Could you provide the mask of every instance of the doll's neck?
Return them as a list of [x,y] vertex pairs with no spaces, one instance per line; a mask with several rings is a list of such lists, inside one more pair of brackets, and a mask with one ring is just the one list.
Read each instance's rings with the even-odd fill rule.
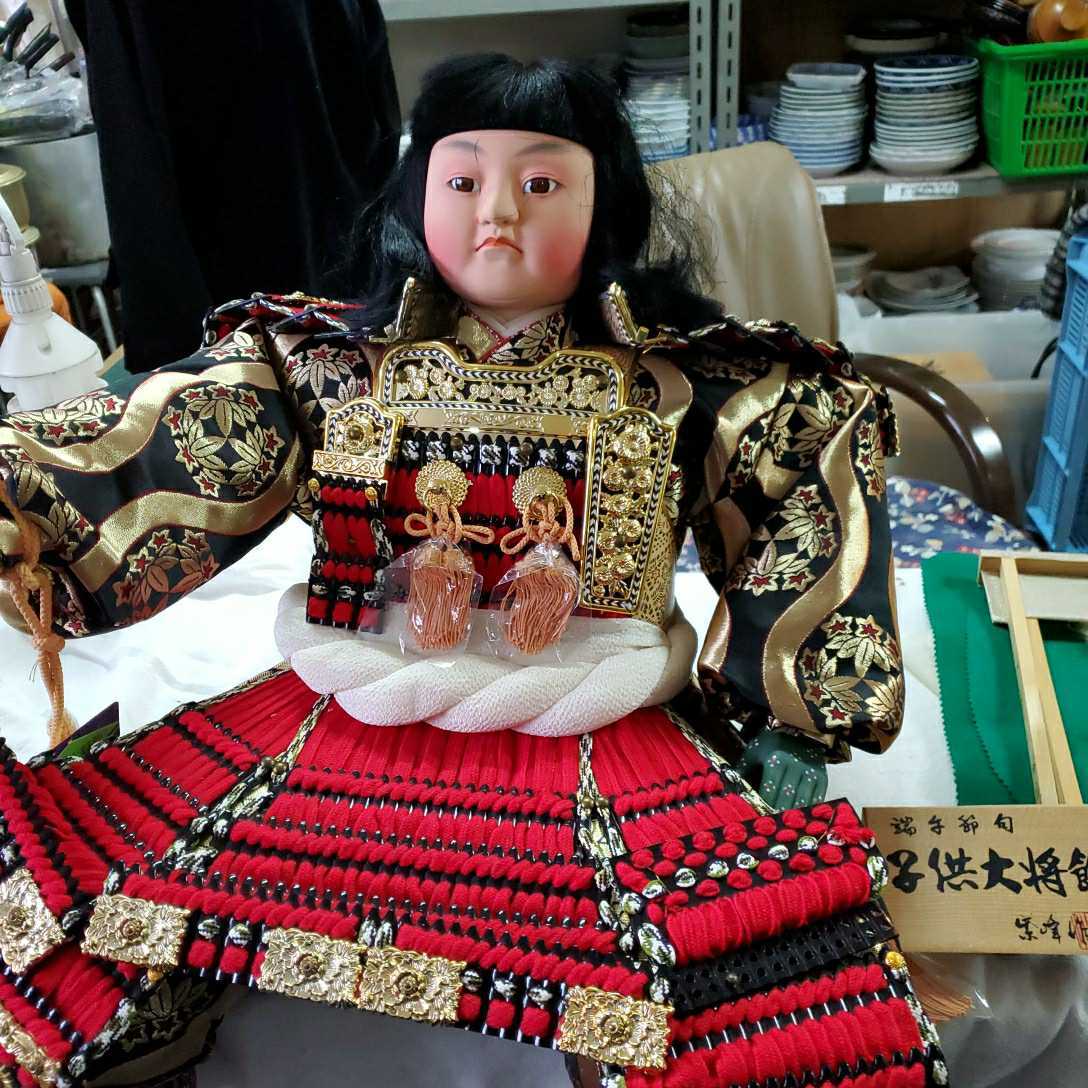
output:
[[511,338],[535,322],[562,310],[565,307],[561,304],[540,308],[517,315],[511,315],[504,312],[498,312],[475,305],[466,307],[471,314],[506,338]]

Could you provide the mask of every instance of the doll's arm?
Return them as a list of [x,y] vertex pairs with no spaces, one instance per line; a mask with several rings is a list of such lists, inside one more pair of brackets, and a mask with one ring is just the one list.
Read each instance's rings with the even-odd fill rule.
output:
[[902,721],[903,687],[891,586],[890,535],[884,496],[883,449],[894,440],[894,425],[882,393],[857,376],[844,352],[828,349],[825,359],[811,345],[777,358],[762,345],[762,356],[747,360],[714,352],[695,365],[696,410],[706,436],[705,491],[692,519],[704,566],[721,595],[700,659],[699,672],[705,689],[725,717],[745,723],[749,768],[763,767],[765,791],[778,803],[813,797],[827,786],[821,763],[849,758],[850,746],[880,753],[893,741]]
[[[180,363],[131,379],[118,391],[98,391],[41,411],[14,414],[0,421],[0,567],[10,571],[38,544],[41,565],[52,586],[54,630],[71,638],[123,626],[157,613],[239,558],[272,530],[294,500],[305,458],[296,411],[269,356],[259,323],[252,320]],[[5,617],[20,625],[7,594],[0,593]],[[36,534],[38,540],[28,549],[26,534]]]

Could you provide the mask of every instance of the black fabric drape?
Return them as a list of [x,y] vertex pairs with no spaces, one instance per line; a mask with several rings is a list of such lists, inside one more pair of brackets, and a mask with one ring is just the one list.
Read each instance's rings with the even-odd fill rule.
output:
[[350,224],[396,163],[400,114],[384,22],[377,0],[231,0],[148,3],[144,0],[67,0],[68,13],[86,49],[91,102],[97,124],[114,262],[122,293],[126,365],[139,372],[191,353],[199,343],[202,317],[209,306],[258,291],[326,291],[325,273],[341,258]]

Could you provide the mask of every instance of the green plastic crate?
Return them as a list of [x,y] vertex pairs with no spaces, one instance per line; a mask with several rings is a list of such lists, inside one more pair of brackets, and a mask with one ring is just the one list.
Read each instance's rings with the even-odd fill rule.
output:
[[1003,46],[986,39],[973,43],[982,70],[982,117],[989,161],[1004,178],[1019,178],[1088,172],[1088,40],[1051,44]]

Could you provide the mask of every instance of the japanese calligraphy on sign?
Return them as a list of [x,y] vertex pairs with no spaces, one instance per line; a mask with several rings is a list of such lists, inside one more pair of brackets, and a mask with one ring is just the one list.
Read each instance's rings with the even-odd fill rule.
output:
[[887,862],[888,884],[882,894],[907,950],[931,951],[1075,954],[1088,952],[1088,806],[962,806],[958,807],[868,808],[863,819],[874,831]]

